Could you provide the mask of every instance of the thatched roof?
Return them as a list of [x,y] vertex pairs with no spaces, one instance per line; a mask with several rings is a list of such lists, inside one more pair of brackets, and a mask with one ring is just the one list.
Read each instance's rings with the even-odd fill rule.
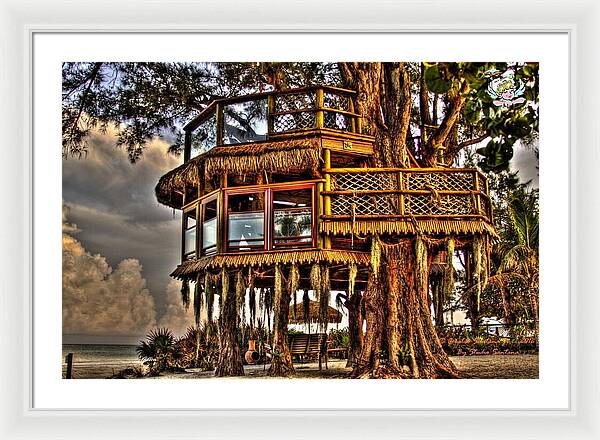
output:
[[[310,300],[309,303],[309,314],[308,319],[305,319],[304,314],[304,306],[302,302],[290,307],[289,318],[289,324],[302,324],[306,322],[314,323],[319,321],[319,302]],[[342,313],[330,306],[328,306],[328,322],[333,323],[340,323],[342,320]]]
[[488,234],[493,237],[497,237],[497,233],[492,225],[482,220],[474,220],[470,219],[458,220],[432,219],[430,220],[394,219],[392,220],[371,220],[343,221],[337,220],[320,222],[320,230],[325,233],[336,235],[349,235],[354,234],[363,235],[376,233],[383,234],[415,234],[418,232],[430,234]]
[[176,191],[183,192],[184,186],[197,187],[199,183],[199,176],[203,175],[207,180],[216,175],[221,175],[225,173],[243,174],[259,174],[263,172],[287,172],[291,170],[310,171],[315,177],[321,161],[321,142],[319,137],[292,139],[282,141],[270,141],[247,144],[216,147],[192,159],[161,177],[155,189],[157,200],[162,204],[172,207],[179,208],[174,202],[175,198],[173,193]]
[[348,264],[352,263],[362,266],[370,265],[370,253],[364,252],[337,250],[280,250],[276,252],[230,254],[218,255],[190,260],[182,263],[171,273],[172,277],[180,279],[189,279],[194,278],[196,274],[207,269],[227,267],[254,267],[261,266],[268,267],[277,264],[289,265],[294,264],[302,265],[323,262],[330,264]]

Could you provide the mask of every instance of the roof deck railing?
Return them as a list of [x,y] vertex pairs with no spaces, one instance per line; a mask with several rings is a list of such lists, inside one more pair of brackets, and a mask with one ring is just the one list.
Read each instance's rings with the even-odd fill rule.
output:
[[355,133],[362,133],[361,115],[355,112],[355,91],[329,86],[320,85],[310,87],[269,92],[215,100],[195,118],[184,127],[186,135],[185,161],[217,146],[240,144],[280,139],[288,136],[318,129],[325,129]]

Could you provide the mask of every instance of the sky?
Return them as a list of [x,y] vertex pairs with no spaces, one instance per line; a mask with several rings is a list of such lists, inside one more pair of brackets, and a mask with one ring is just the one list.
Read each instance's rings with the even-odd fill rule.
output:
[[193,321],[192,313],[183,309],[179,295],[180,284],[168,276],[179,262],[180,236],[180,213],[157,203],[154,194],[154,188],[160,176],[180,164],[182,158],[167,154],[168,144],[159,140],[152,140],[139,163],[130,164],[125,151],[117,147],[114,133],[91,135],[88,155],[81,159],[68,158],[63,160],[63,327],[64,343],[135,343],[151,329],[157,326],[167,326],[180,335]]

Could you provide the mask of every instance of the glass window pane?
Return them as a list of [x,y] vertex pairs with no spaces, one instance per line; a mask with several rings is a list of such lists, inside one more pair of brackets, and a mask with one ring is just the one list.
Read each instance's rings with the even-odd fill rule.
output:
[[307,189],[276,191],[273,192],[273,213],[274,223],[273,228],[274,244],[297,243],[312,243],[312,190],[308,187]]
[[217,139],[216,122],[216,116],[213,110],[212,115],[208,117],[205,121],[201,123],[199,127],[192,133],[191,144],[190,159],[199,155],[200,154],[205,152],[216,146]]
[[209,202],[207,202],[203,205],[204,209],[204,221],[206,221],[217,217],[217,201],[216,199]]
[[228,244],[232,247],[238,247],[242,250],[250,249],[250,247],[264,247],[264,206],[265,192],[252,193],[236,194],[228,196]]
[[196,212],[197,211],[193,210],[191,211],[187,211],[185,214],[185,229],[189,229],[190,228],[195,227],[196,223]]
[[267,99],[260,99],[234,104],[224,106],[224,144],[236,144],[260,141],[266,139],[267,129]]
[[184,236],[185,236],[184,245],[184,254],[186,255],[195,252],[196,242],[196,228],[193,228],[186,230]]
[[202,226],[202,247],[203,251],[210,249],[215,248],[217,244],[217,235],[216,231],[217,227],[217,218],[212,219],[204,222]]
[[235,247],[239,247],[243,249],[247,249],[251,246],[264,246],[264,212],[248,212],[246,213],[229,213],[228,234],[229,245]]
[[184,255],[195,253],[196,249],[196,209],[185,211],[184,216]]

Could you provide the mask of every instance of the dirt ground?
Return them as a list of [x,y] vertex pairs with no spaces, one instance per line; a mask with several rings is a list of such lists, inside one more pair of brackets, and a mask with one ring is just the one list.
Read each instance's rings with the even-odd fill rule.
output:
[[[466,379],[535,379],[539,377],[539,362],[538,355],[524,354],[516,354],[514,355],[483,355],[451,357],[451,359],[462,373]],[[295,364],[296,372],[296,378],[312,378],[343,379],[348,378],[349,369],[345,368],[346,360],[329,359],[328,368],[319,371],[317,363]],[[189,369],[184,373],[166,374],[152,379],[193,379],[214,378],[213,372],[205,372],[193,369]],[[249,378],[270,378],[266,375],[269,365],[254,365],[245,367],[245,376],[238,379]]]

